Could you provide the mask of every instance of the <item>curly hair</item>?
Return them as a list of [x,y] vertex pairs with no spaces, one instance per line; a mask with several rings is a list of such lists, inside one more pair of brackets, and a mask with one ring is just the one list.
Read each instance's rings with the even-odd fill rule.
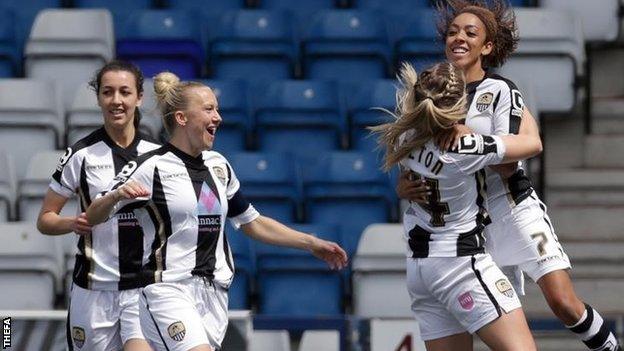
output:
[[399,80],[402,86],[397,92],[397,111],[393,115],[397,121],[367,128],[378,135],[378,144],[386,149],[383,170],[389,170],[412,152],[420,148],[439,132],[445,129],[451,128],[453,124],[463,119],[466,112],[466,102],[465,79],[462,70],[454,64],[446,62],[437,64],[418,74],[410,64],[404,62],[400,71]]
[[482,64],[484,68],[501,66],[515,50],[519,39],[515,15],[510,5],[507,0],[436,0],[436,7],[439,14],[438,25],[438,33],[441,38],[445,38],[451,24],[456,17],[464,13],[469,13],[478,17],[485,26],[486,32],[486,42],[493,42],[493,47],[492,52],[488,55],[483,57]]

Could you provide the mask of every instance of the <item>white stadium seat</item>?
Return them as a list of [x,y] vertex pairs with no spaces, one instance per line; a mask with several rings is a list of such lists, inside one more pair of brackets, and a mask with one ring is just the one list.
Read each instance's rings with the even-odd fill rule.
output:
[[289,336],[288,332],[284,330],[261,330],[263,331],[253,330],[249,343],[249,351],[291,351]]
[[15,171],[11,155],[0,149],[0,222],[5,222],[12,218],[12,209],[15,202],[15,196],[16,180]]

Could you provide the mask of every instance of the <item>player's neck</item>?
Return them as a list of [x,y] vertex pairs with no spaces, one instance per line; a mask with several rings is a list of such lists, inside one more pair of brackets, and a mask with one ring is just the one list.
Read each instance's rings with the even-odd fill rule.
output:
[[111,139],[119,146],[123,148],[126,148],[134,141],[136,131],[133,125],[123,128],[115,128],[111,126],[104,125],[106,132]]
[[469,67],[464,71],[465,75],[466,83],[471,83],[477,81],[483,80],[485,76],[486,72],[481,66],[480,62],[478,62],[478,63],[470,67]]

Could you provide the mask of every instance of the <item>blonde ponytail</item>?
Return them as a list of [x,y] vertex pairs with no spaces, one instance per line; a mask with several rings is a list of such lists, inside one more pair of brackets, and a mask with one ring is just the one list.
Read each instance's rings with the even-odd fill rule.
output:
[[[466,107],[465,81],[462,71],[456,66],[450,63],[441,63],[437,64],[418,75],[413,67],[407,63],[403,63],[399,75],[399,81],[401,86],[397,92],[397,107],[395,113],[391,113],[395,121],[377,126],[369,127],[372,132],[378,135],[378,144],[387,150],[384,159],[383,169],[387,171],[404,159],[413,151],[419,149],[433,137],[443,130],[448,128],[465,117]],[[413,133],[407,133],[410,129]]]
[[166,130],[170,135],[175,127],[176,123],[174,115],[176,111],[185,110],[188,103],[185,93],[188,88],[195,87],[205,87],[204,84],[196,82],[184,82],[180,81],[179,77],[173,73],[169,72],[162,72],[154,77],[154,92],[159,106],[161,110],[163,120],[163,124]]

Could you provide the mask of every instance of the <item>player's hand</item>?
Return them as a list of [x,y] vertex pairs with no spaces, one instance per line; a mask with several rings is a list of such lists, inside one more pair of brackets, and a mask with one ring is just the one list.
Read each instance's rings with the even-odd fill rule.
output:
[[452,128],[444,130],[435,137],[434,141],[437,146],[441,150],[447,151],[456,148],[459,144],[460,138],[464,135],[471,134],[472,130],[463,124],[457,123]]
[[310,252],[316,257],[327,262],[331,269],[338,270],[343,268],[347,266],[348,258],[346,252],[336,243],[313,237],[312,246],[311,244]]
[[85,212],[82,212],[80,215],[74,218],[72,223],[71,226],[72,231],[79,235],[86,235],[91,233],[92,227],[87,221],[87,217]]
[[130,180],[122,185],[114,191],[115,200],[120,201],[126,199],[135,199],[141,197],[149,196],[149,191],[143,186],[135,180]]
[[428,198],[431,193],[430,188],[426,184],[425,180],[417,178],[413,172],[409,171],[403,171],[401,173],[395,190],[399,198],[408,200],[414,202],[424,204],[428,202]]
[[502,178],[506,179],[510,177],[517,171],[518,167],[517,163],[506,163],[508,164],[491,165],[490,168],[500,174]]

